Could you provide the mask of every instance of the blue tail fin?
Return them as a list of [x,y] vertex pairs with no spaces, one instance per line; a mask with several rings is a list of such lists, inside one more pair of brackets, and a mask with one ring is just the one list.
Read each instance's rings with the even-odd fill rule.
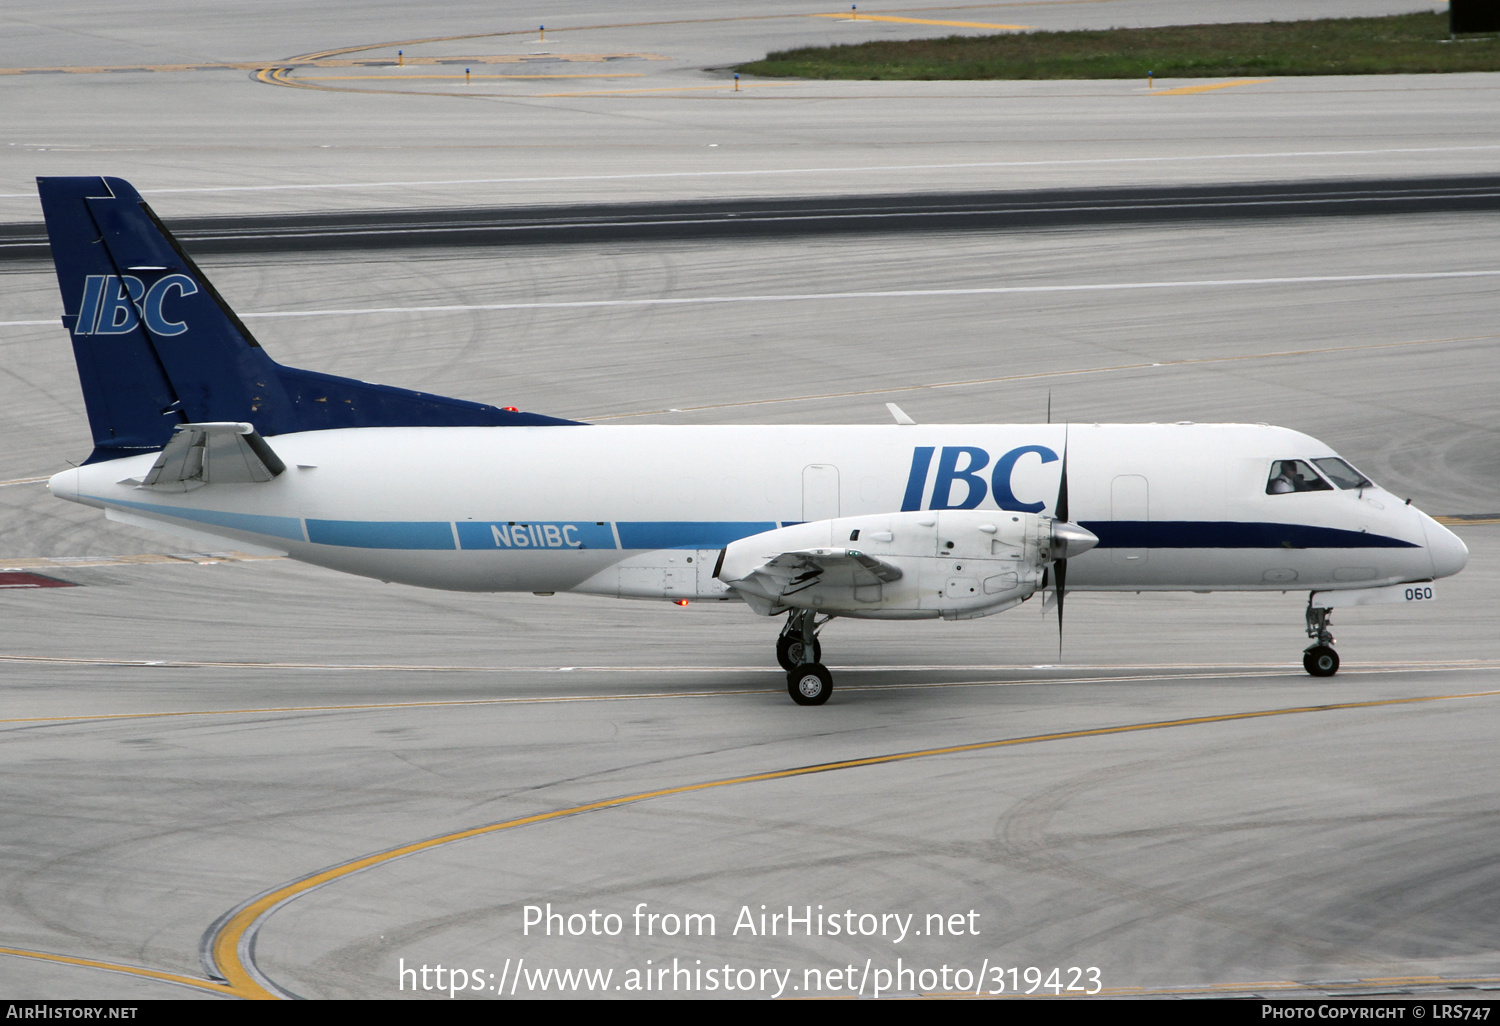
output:
[[118,178],[71,177],[37,179],[64,307],[63,322],[71,334],[95,446],[90,463],[163,448],[179,423],[242,421],[253,423],[262,436],[336,428],[388,426],[502,426],[571,424],[575,422],[286,367],[273,362],[132,186]]

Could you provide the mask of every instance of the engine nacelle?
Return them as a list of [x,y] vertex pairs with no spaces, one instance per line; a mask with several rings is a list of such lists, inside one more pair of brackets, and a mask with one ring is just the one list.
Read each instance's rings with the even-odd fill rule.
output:
[[800,608],[841,616],[878,619],[973,618],[997,613],[1026,599],[1040,586],[1044,568],[1056,559],[1077,555],[1097,543],[1097,538],[1079,526],[1032,513],[977,510],[944,510],[854,516],[790,526],[737,540],[724,549],[715,575],[765,616]]

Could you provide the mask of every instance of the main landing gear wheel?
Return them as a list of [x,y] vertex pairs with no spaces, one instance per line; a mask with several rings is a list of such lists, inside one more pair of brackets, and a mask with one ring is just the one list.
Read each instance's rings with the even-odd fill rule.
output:
[[793,701],[800,705],[808,706],[825,704],[831,694],[833,687],[831,674],[825,666],[820,663],[815,662],[801,665],[788,672],[788,691]]
[[1305,650],[1303,657],[1303,664],[1307,673],[1316,677],[1330,677],[1336,674],[1340,664],[1339,657],[1333,648],[1323,645],[1314,645]]
[[818,663],[821,659],[821,642],[814,638],[810,660],[805,657],[805,644],[801,638],[793,635],[783,634],[778,639],[776,645],[776,656],[779,664],[784,670],[791,672],[805,663]]

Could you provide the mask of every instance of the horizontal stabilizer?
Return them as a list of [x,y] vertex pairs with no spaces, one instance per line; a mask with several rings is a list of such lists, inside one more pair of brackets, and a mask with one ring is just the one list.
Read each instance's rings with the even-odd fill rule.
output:
[[286,466],[249,422],[212,422],[179,425],[142,483],[144,487],[181,491],[191,490],[212,483],[267,483],[285,471]]

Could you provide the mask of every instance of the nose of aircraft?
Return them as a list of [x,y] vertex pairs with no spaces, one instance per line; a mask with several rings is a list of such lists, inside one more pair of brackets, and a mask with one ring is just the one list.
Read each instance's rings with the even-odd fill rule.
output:
[[1422,521],[1435,578],[1450,576],[1457,573],[1465,567],[1469,555],[1467,547],[1456,535],[1427,515],[1422,514]]

